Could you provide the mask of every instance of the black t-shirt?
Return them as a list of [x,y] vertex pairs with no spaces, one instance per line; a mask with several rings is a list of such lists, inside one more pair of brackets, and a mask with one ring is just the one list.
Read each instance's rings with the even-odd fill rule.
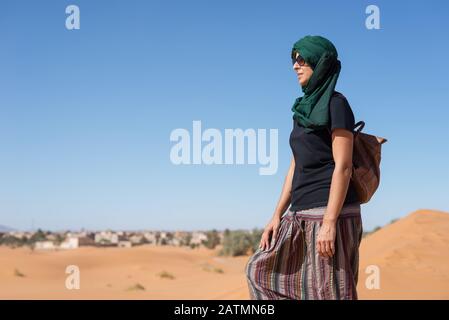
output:
[[[295,169],[292,183],[291,200],[291,210],[301,210],[308,209],[319,206],[327,206],[333,172],[335,167],[332,151],[332,140],[330,132],[326,129],[314,131],[309,133],[304,132],[304,128],[298,124],[297,120],[293,119],[293,129],[290,135],[290,144],[295,160]],[[355,121],[352,110],[346,98],[340,93],[335,91],[329,103],[329,129],[343,128],[353,132]],[[351,180],[350,182],[344,204],[354,203],[359,202],[358,196]]]

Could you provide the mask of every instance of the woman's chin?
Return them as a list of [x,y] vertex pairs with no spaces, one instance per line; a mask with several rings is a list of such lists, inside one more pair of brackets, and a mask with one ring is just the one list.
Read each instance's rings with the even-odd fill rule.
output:
[[300,86],[303,88],[306,86],[307,86],[308,81],[301,81],[303,82],[299,81]]

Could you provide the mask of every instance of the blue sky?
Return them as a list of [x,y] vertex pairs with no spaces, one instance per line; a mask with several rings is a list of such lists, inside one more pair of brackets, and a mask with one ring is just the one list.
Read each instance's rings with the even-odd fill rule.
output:
[[[263,227],[271,216],[278,200],[291,155],[288,139],[291,129],[291,105],[302,93],[292,69],[289,54],[294,42],[308,34],[326,36],[336,45],[343,66],[336,89],[347,97],[357,120],[367,122],[364,131],[388,138],[383,148],[381,185],[372,200],[362,206],[364,228],[368,230],[421,208],[449,211],[449,111],[448,6],[447,1],[430,1],[425,4],[406,1],[114,1],[75,1],[2,1],[0,9],[0,87],[0,223],[19,229],[40,228],[53,230],[68,229],[209,229]],[[170,132],[178,127],[192,130],[193,120],[201,120],[203,128],[275,128],[279,134],[279,167],[276,175],[264,176],[258,174],[259,165],[173,165],[170,160]],[[81,15],[81,30],[65,29],[65,7],[70,4],[79,5]],[[365,9],[370,3],[380,7],[380,30],[367,30]]]

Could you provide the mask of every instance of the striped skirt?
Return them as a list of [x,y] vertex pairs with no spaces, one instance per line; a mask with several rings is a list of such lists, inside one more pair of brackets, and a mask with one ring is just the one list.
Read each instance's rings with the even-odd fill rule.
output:
[[359,247],[363,232],[360,203],[344,205],[338,218],[336,226],[335,253],[331,258],[320,257],[316,249],[316,241],[326,207],[318,207],[306,210],[294,211],[289,210],[282,216],[277,238],[264,250],[258,249],[249,259],[245,267],[245,271],[251,299],[256,300],[277,300],[281,299],[306,300],[333,300],[348,299],[357,300],[357,294],[356,287],[358,279],[359,257]]

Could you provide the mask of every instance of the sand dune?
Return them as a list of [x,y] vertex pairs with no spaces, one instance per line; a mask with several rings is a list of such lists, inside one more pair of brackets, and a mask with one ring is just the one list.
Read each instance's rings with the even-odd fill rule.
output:
[[[230,297],[245,298],[242,294],[246,285],[242,267],[248,257],[227,258],[217,257],[217,250],[181,248],[166,246],[162,247],[148,245],[132,248],[104,248],[82,247],[76,250],[60,251],[32,251],[24,248],[12,249],[0,246],[0,299],[16,299],[20,298],[83,299],[217,299]],[[67,265],[77,265],[80,271],[80,290],[67,290],[64,283],[69,275],[65,272]],[[159,274],[164,271],[173,276],[174,279],[162,278]],[[15,270],[24,275],[19,277]]]
[[[83,247],[77,250],[59,251],[31,251],[25,248],[13,249],[0,246],[0,299],[16,299],[20,298],[39,299],[243,299],[249,298],[244,269],[248,257],[218,257],[217,250],[181,248],[167,246],[161,247],[148,245],[132,248],[101,248]],[[361,245],[360,260],[360,270],[358,290],[360,299],[449,299],[449,213],[426,210],[419,210],[395,222],[364,238]],[[80,290],[68,290],[65,286],[65,281],[68,276],[65,272],[67,265],[77,265],[80,269]],[[367,289],[364,283],[372,277],[364,271],[371,265],[376,265],[380,273],[380,289]],[[160,277],[162,271],[175,278]]]
[[[361,243],[360,268],[360,281],[358,287],[359,294],[362,299],[449,299],[449,214],[444,212],[431,210],[418,210],[366,237]],[[380,289],[367,290],[365,282],[368,276],[365,272],[368,265],[378,265],[380,272]]]

